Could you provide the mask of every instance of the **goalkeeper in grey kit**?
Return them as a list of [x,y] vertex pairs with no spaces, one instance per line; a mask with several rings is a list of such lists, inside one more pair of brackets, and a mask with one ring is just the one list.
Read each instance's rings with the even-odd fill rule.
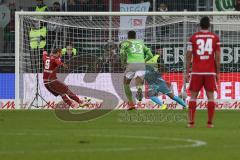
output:
[[162,78],[162,73],[164,72],[165,68],[163,64],[163,62],[161,62],[161,60],[160,51],[159,54],[157,54],[149,60],[146,63],[146,70],[144,78],[147,83],[149,86],[149,90],[148,95],[152,101],[156,103],[161,106],[162,106],[162,109],[166,109],[166,105],[164,105],[162,101],[158,97],[158,95],[160,92],[168,96],[172,99],[178,103],[184,107],[182,108],[186,108],[187,106],[183,100],[179,97],[174,95],[168,86],[166,81]]

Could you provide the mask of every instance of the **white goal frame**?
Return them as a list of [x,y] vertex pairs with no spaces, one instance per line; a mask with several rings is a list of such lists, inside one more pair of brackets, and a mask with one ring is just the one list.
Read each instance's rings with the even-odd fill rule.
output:
[[[20,31],[20,16],[52,16],[102,16],[180,16],[178,15],[185,16],[240,16],[240,12],[234,11],[218,12],[214,11],[210,12],[185,12],[187,11],[181,12],[29,12],[22,11],[18,12],[15,12],[15,106],[19,106],[20,104],[20,93],[19,95],[20,88],[19,84],[20,80],[20,68],[19,70],[20,64]],[[186,40],[184,42],[186,46]]]

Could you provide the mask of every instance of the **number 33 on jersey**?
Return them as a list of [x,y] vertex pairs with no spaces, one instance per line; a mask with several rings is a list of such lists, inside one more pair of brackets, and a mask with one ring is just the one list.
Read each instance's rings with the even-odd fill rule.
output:
[[192,67],[192,73],[215,73],[216,71],[215,64],[215,60],[214,62],[216,51],[219,51],[220,53],[220,44],[219,37],[215,34],[206,30],[207,31],[203,30],[199,32],[197,32],[191,36],[190,41],[189,39],[187,50],[192,52],[193,56],[192,61],[193,66]]

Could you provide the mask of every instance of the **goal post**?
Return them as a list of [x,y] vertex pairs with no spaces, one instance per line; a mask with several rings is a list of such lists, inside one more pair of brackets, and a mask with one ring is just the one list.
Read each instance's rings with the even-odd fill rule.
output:
[[[58,78],[66,84],[79,96],[84,97],[89,97],[94,100],[92,107],[98,107],[105,101],[111,101],[111,99],[117,99],[117,103],[111,104],[118,108],[122,108],[126,107],[125,98],[122,81],[124,71],[120,64],[119,55],[119,45],[122,40],[126,39],[126,33],[130,30],[136,30],[138,38],[143,39],[145,44],[151,49],[154,54],[161,52],[164,64],[168,69],[164,77],[170,84],[175,94],[180,95],[186,92],[187,86],[184,80],[185,75],[185,61],[186,43],[190,35],[199,30],[198,26],[200,18],[204,16],[209,16],[211,20],[211,30],[220,36],[222,53],[220,81],[217,95],[220,107],[227,106],[226,108],[236,107],[240,107],[240,69],[238,69],[240,61],[240,24],[240,13],[232,11],[230,12],[15,12],[15,37],[16,41],[15,46],[15,102],[17,108],[34,108],[33,101],[37,92],[41,96],[37,100],[37,106],[42,106],[42,108],[53,108],[54,104],[60,102],[61,98],[55,97],[45,89],[42,79],[42,65],[41,54],[43,50],[47,50],[49,54],[53,48],[65,48],[63,59],[70,66],[69,70],[59,68]],[[171,108],[180,108],[175,103],[163,95],[159,95]],[[146,97],[143,102],[142,106],[146,106],[154,108],[154,104]],[[30,31],[38,33],[32,37],[38,43],[36,48],[30,39]],[[199,107],[206,107],[203,99],[199,101]],[[73,51],[73,47],[77,52],[68,52],[69,49]],[[146,93],[149,88],[145,86]],[[201,99],[206,96],[200,95]],[[133,86],[131,90],[136,90]]]
[[20,32],[20,21],[19,14],[17,13],[15,13],[15,107],[20,106],[20,96],[19,92],[20,84],[19,78],[20,80],[20,71],[19,67],[20,67],[19,63],[20,59],[19,57],[20,55],[19,50],[20,52],[20,34],[19,36]]

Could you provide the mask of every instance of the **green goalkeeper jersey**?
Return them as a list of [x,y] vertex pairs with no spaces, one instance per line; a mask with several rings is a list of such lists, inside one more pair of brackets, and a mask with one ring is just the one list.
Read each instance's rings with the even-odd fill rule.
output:
[[143,41],[142,40],[134,39],[129,39],[127,40],[126,40],[121,43],[120,54],[121,58],[121,62],[122,64],[129,63],[145,63],[145,62],[153,57],[151,50],[147,47],[145,46]]

